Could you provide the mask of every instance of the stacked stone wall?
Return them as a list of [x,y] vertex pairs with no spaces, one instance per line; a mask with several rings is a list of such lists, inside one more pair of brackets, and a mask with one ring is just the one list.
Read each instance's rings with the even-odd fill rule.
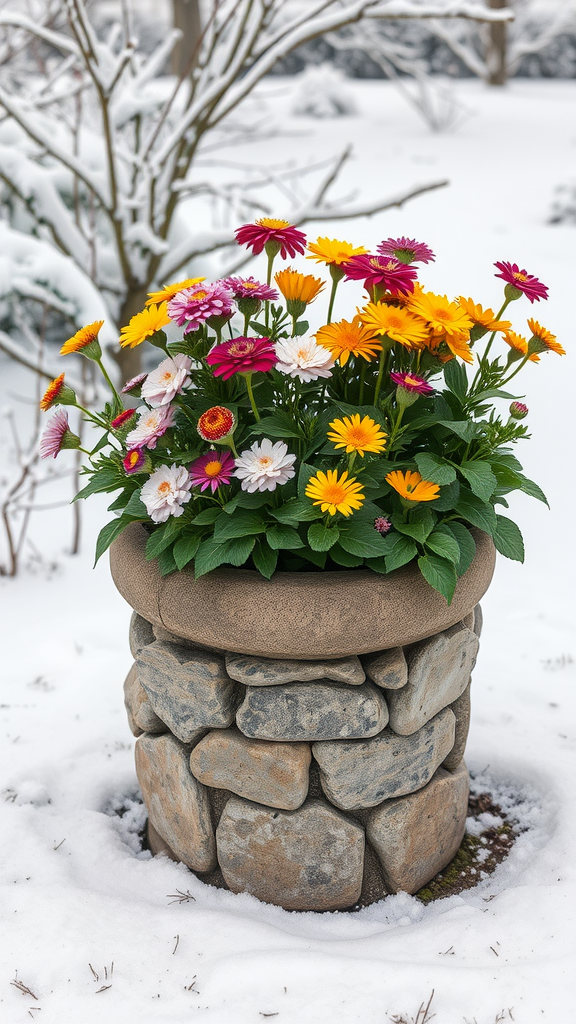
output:
[[136,769],[149,816],[149,840],[152,850],[179,859],[206,881],[291,909],[324,911],[365,905],[396,891],[416,892],[453,858],[463,838],[468,801],[468,775],[463,759],[470,718],[470,678],[477,654],[481,617],[479,606],[460,623],[419,643],[357,657],[311,661],[263,659],[199,647],[147,622],[134,612],[129,638],[134,661],[123,688],[130,727],[136,738]]

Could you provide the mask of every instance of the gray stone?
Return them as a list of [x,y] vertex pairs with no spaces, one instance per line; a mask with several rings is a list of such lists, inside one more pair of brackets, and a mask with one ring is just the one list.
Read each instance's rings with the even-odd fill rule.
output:
[[317,680],[330,680],[355,686],[363,684],[366,677],[359,658],[355,656],[333,660],[317,661],[302,661],[290,659],[281,660],[252,657],[236,654],[226,654],[226,666],[229,676],[247,686],[275,686],[293,682],[309,682]]
[[154,713],[146,692],[138,680],[136,663],[134,663],[127,676],[124,683],[124,699],[129,725],[133,735],[137,737],[143,732],[158,734],[164,733],[168,730],[166,724]]
[[245,699],[237,713],[237,725],[247,737],[271,740],[318,740],[374,736],[386,726],[388,719],[386,702],[378,689],[368,682],[353,688],[341,684],[340,683],[296,683],[276,686],[271,688],[247,687]]
[[152,625],[151,623],[134,611],[131,617],[129,629],[129,643],[132,656],[136,659],[142,648],[153,642],[155,638]]
[[318,763],[323,791],[334,805],[344,810],[372,807],[388,799],[416,791],[426,785],[454,745],[455,716],[447,707],[417,732],[407,737],[397,736],[388,728],[373,739],[364,740],[314,743],[311,752]]
[[164,842],[178,859],[194,871],[205,872],[214,869],[216,865],[216,845],[207,790],[192,775],[189,768],[189,749],[168,733],[161,736],[143,735],[137,740],[135,749],[136,771],[152,826]]
[[309,800],[297,811],[274,811],[234,797],[228,801],[216,832],[218,858],[226,883],[233,892],[248,892],[263,901],[281,906],[286,909],[323,911],[341,909],[355,904],[361,892],[365,841],[364,829],[318,800]]
[[461,622],[449,629],[411,647],[407,650],[408,672],[408,683],[400,690],[386,691],[390,714],[390,726],[395,733],[406,736],[415,732],[431,719],[443,708],[453,703],[468,685],[478,649],[478,637]]
[[411,795],[385,802],[370,814],[367,825],[367,837],[380,858],[386,885],[391,892],[404,891],[413,895],[427,883],[454,858],[464,835],[468,801],[468,771],[463,763],[456,773],[450,773],[440,768],[426,787]]
[[197,744],[191,753],[190,766],[193,775],[204,785],[227,790],[247,799],[274,807],[289,810],[297,809],[305,801],[308,790],[308,772],[311,759],[310,746],[305,743],[281,743],[247,738],[235,728],[212,731]]
[[483,615],[481,605],[477,604],[474,610],[474,624],[473,629],[477,637],[480,638],[482,632],[483,624]]
[[465,616],[460,622],[469,629],[473,631],[474,629],[474,617],[475,619],[474,609]]
[[363,665],[368,677],[379,686],[386,689],[398,689],[404,687],[408,680],[408,668],[402,647],[397,647],[363,658]]
[[146,691],[155,712],[182,742],[193,742],[210,728],[226,728],[233,722],[235,710],[238,702],[235,685],[228,677],[225,671],[223,657],[163,641],[156,641],[142,650],[137,660],[138,679]]
[[470,723],[471,712],[470,689],[470,683],[460,696],[450,707],[455,716],[455,733],[454,746],[442,764],[443,768],[448,771],[455,771],[460,764],[464,756]]

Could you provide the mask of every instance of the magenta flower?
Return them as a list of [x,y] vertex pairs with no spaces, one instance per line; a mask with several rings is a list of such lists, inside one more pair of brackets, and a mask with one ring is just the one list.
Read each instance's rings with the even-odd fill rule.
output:
[[40,440],[39,453],[41,458],[56,457],[62,449],[77,449],[80,444],[80,438],[70,430],[68,413],[64,409],[58,408],[48,422]]
[[[542,283],[535,277],[527,273],[527,271],[519,268],[517,264],[505,261],[503,262],[494,262],[500,272],[494,276],[502,279],[513,288],[526,295],[530,302],[537,301],[548,298],[548,287]],[[519,295],[511,298],[519,298]]]
[[151,463],[149,458],[143,448],[135,448],[127,452],[123,460],[123,467],[127,475],[144,472],[148,472],[151,468]]
[[254,255],[258,255],[266,248],[268,255],[279,253],[282,259],[293,258],[298,254],[303,254],[306,246],[306,235],[287,221],[264,217],[251,224],[244,225],[237,229],[235,233],[238,244],[243,245],[252,250]]
[[390,520],[386,517],[382,516],[378,517],[374,520],[374,527],[378,533],[382,535],[386,535],[390,531],[392,524]]
[[221,282],[217,282],[211,285],[198,284],[178,292],[168,303],[168,316],[180,326],[185,325],[185,332],[191,332],[197,330],[201,324],[212,317],[228,317],[234,312],[232,291]]
[[414,292],[414,284],[417,274],[415,269],[393,257],[376,256],[367,254],[353,256],[350,260],[342,264],[347,279],[358,280],[364,280],[365,288],[370,291],[376,287],[381,288],[393,294]]
[[408,372],[390,372],[390,379],[399,387],[401,387],[408,391],[427,396],[432,395],[434,391],[433,387],[423,378],[415,374]]
[[152,450],[156,448],[157,440],[164,435],[173,422],[175,410],[173,406],[163,406],[152,409],[142,407],[138,410],[139,418],[135,428],[129,432],[125,440],[128,450],[145,447]]
[[514,419],[519,420],[524,419],[528,414],[529,410],[527,405],[519,401],[513,401],[509,407],[510,416]]
[[377,248],[378,253],[383,256],[393,256],[402,263],[407,264],[414,262],[420,262],[427,263],[435,260],[435,255],[427,245],[402,236],[396,239],[389,238],[379,244]]
[[266,284],[258,282],[252,276],[247,278],[235,277],[231,277],[224,279],[221,283],[232,291],[236,301],[245,298],[251,298],[260,301],[274,301],[279,298],[279,294],[277,290]]
[[125,410],[115,417],[111,422],[111,427],[115,430],[117,430],[124,426],[135,414],[135,410],[131,408]]
[[192,486],[199,486],[202,492],[210,487],[213,495],[220,485],[229,483],[235,466],[234,458],[230,451],[219,453],[211,449],[209,452],[199,457],[190,468],[190,475]]
[[277,359],[274,345],[269,338],[250,338],[241,336],[229,341],[215,345],[208,354],[206,358],[208,365],[218,367],[213,370],[214,376],[221,376],[224,381],[236,373],[250,374],[254,372],[268,372],[276,363]]
[[122,393],[131,393],[136,391],[140,387],[148,375],[145,373],[141,373],[136,376],[128,381],[121,389]]

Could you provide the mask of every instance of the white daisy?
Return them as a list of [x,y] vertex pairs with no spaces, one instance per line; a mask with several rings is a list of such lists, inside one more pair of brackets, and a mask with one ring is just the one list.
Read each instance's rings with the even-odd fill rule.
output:
[[277,485],[286,483],[290,479],[296,475],[292,467],[297,455],[289,454],[286,443],[280,441],[273,443],[268,438],[263,438],[261,442],[255,442],[250,449],[243,451],[235,461],[236,468],[233,475],[242,481],[241,488],[250,493],[258,491],[273,491]]
[[153,522],[160,523],[167,521],[170,515],[177,517],[181,516],[184,510],[181,506],[191,499],[190,489],[192,484],[188,470],[173,463],[172,467],[163,464],[151,475],[141,489],[141,498]]
[[303,338],[291,338],[277,342],[275,348],[278,361],[275,369],[292,377],[297,377],[304,382],[315,380],[321,377],[326,378],[331,376],[331,369],[334,365],[334,359],[330,351],[317,343],[312,336]]
[[151,407],[157,407],[169,405],[176,395],[180,393],[189,379],[192,360],[184,354],[176,354],[173,358],[169,357],[162,361],[156,369],[148,374],[141,388],[141,396]]

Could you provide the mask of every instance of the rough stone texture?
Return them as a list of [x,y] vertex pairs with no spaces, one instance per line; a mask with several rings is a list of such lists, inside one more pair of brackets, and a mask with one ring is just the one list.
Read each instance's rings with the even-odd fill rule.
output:
[[474,626],[475,614],[474,609],[461,620],[463,625],[469,629],[474,631]]
[[155,638],[153,630],[152,624],[136,612],[132,612],[129,629],[129,643],[132,656],[136,659],[142,648],[153,642]]
[[188,765],[189,749],[169,734],[159,736],[142,735],[137,741],[135,750],[136,771],[152,826],[178,859],[194,871],[205,872],[214,869],[216,865],[216,845],[207,790],[192,776]]
[[190,767],[193,775],[204,785],[228,790],[247,799],[276,808],[295,810],[305,801],[308,790],[308,772],[311,759],[310,746],[304,743],[281,743],[247,738],[234,728],[209,732],[193,749],[190,759]]
[[460,697],[449,707],[456,717],[454,746],[442,764],[443,768],[448,771],[455,771],[459,766],[464,756],[469,731],[471,712],[471,701],[470,697],[471,687],[470,682]]
[[392,892],[405,891],[413,895],[450,862],[458,850],[464,834],[468,802],[468,771],[463,763],[456,773],[449,773],[440,768],[426,787],[410,795],[386,802],[372,812],[367,822],[367,837],[380,858],[387,887]]
[[261,900],[290,909],[323,911],[340,909],[354,905],[359,898],[362,884],[365,838],[363,828],[318,800],[309,800],[297,811],[273,811],[234,797],[228,801],[216,833],[219,862],[228,887],[235,892],[248,892]]
[[402,647],[397,647],[363,658],[363,665],[368,677],[379,686],[386,689],[398,689],[404,687],[408,680],[408,668]]
[[237,712],[237,725],[246,736],[271,740],[296,740],[345,739],[374,736],[386,726],[388,719],[386,702],[378,689],[368,682],[353,688],[334,683],[293,683],[270,688],[247,687],[245,700]]
[[237,704],[236,687],[226,674],[223,657],[162,641],[156,641],[142,650],[137,660],[138,679],[146,691],[155,712],[182,742],[192,742],[209,728],[227,728],[233,721]]
[[474,610],[474,624],[473,629],[477,637],[480,638],[482,632],[483,624],[483,615],[481,605],[477,604]]
[[167,732],[167,725],[154,713],[146,692],[138,680],[136,663],[133,664],[124,682],[124,699],[129,725],[133,735],[137,737],[144,732],[159,734]]
[[390,716],[390,726],[395,733],[406,736],[415,732],[431,719],[443,708],[454,702],[460,695],[468,684],[478,650],[478,637],[463,624],[459,623],[449,629],[419,644],[412,646],[407,653],[408,669],[408,684],[400,690],[390,690],[387,694]]
[[230,677],[248,686],[273,686],[295,682],[309,682],[317,680],[330,680],[351,685],[361,685],[365,680],[366,676],[359,658],[355,657],[324,661],[300,661],[292,659],[279,659],[257,658],[234,654],[226,654],[226,668]]
[[319,765],[322,789],[332,803],[343,810],[372,807],[388,799],[411,793],[425,786],[454,745],[455,716],[447,707],[417,732],[407,737],[395,735],[389,728],[373,739],[349,742],[318,742],[313,744],[312,753]]

